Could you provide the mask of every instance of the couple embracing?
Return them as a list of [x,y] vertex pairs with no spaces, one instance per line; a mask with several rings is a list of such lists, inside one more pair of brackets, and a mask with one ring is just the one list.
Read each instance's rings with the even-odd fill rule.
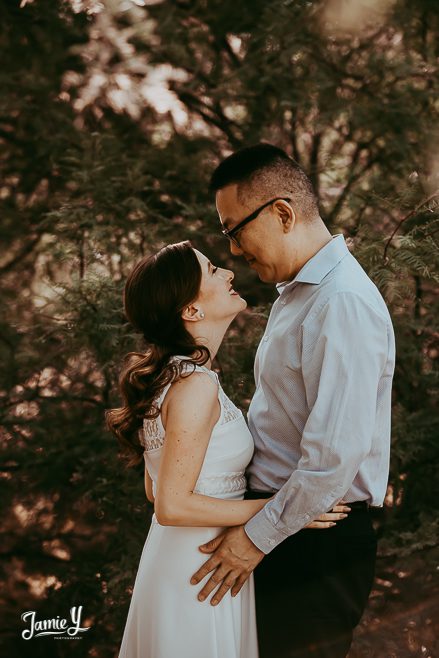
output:
[[390,316],[380,293],[348,249],[342,235],[332,236],[320,218],[317,199],[307,175],[283,150],[264,143],[235,152],[217,167],[211,180],[223,233],[229,239],[231,254],[244,257],[263,282],[276,285],[278,293],[255,358],[255,392],[246,418],[225,393],[211,365],[230,323],[247,304],[232,287],[233,273],[216,265],[186,242],[171,245],[136,264],[125,285],[124,305],[127,318],[146,340],[146,352],[131,354],[119,383],[125,406],[107,412],[107,423],[135,462],[145,459],[145,488],[155,511],[142,553],[119,654],[123,658],[345,658],[372,586],[377,543],[370,516],[370,507],[383,505],[389,468],[391,387],[395,356],[394,336]]

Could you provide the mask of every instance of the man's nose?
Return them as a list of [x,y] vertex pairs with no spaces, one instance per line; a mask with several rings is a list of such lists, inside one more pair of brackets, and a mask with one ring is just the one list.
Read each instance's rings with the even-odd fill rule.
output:
[[243,254],[243,252],[241,248],[237,246],[234,242],[230,241],[230,251],[233,256],[239,256]]

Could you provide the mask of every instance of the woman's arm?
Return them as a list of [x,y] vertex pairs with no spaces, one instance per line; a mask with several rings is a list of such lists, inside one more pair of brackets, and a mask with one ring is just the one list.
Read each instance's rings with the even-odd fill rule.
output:
[[218,387],[206,373],[195,373],[172,384],[167,396],[164,418],[166,423],[166,437],[159,472],[155,503],[155,514],[160,525],[183,526],[213,526],[226,527],[243,525],[267,503],[267,499],[231,501],[193,493],[201,469],[213,428],[219,417]]
[[153,493],[152,480],[150,476],[146,467],[145,465],[145,474],[144,478],[146,497],[150,503],[154,503],[154,497]]

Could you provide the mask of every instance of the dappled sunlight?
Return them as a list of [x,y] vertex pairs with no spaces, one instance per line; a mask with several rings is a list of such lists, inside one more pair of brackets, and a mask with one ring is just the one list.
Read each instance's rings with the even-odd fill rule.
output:
[[42,544],[44,551],[53,556],[61,560],[67,561],[71,559],[71,552],[60,539],[55,539],[51,540],[43,541]]
[[29,401],[27,402],[21,402],[15,405],[14,411],[16,416],[25,419],[29,420],[34,418],[38,416],[39,412],[39,406],[37,402],[33,401]]
[[[51,528],[55,520],[55,516],[53,512],[55,501],[49,497],[39,496],[37,499],[27,504],[20,502],[15,503],[12,508],[14,514],[21,526],[25,528],[38,522],[39,527],[45,530],[47,530]],[[59,495],[55,495],[54,498],[59,498]]]
[[[387,488],[386,494],[384,502],[385,507],[391,509],[392,507],[401,505],[402,500],[404,491],[402,484],[398,488],[398,492],[395,498],[395,487],[390,483]],[[405,474],[400,474],[400,478],[401,482],[405,479]]]
[[375,582],[370,597],[368,609],[355,633],[355,641],[348,658],[369,658],[369,656],[387,656],[391,658],[400,658],[406,655],[415,655],[427,658],[434,658],[436,641],[437,592],[437,548],[423,554],[414,554],[404,559],[405,570],[398,569],[394,558],[389,558],[378,564]]
[[52,589],[56,591],[60,590],[63,586],[62,580],[53,574],[40,572],[32,573],[28,572],[29,568],[25,561],[14,557],[11,561],[8,570],[13,574],[14,580],[14,586],[21,584],[25,585],[29,593],[36,599],[42,599],[46,597],[48,590]]
[[32,575],[34,576],[28,576],[24,578],[25,582],[28,584],[30,593],[37,598],[43,598],[46,594],[48,589],[59,590],[62,586],[62,582],[54,576],[38,576]]
[[364,34],[373,27],[374,31],[380,24],[384,23],[387,17],[395,5],[396,0],[324,0],[321,20],[322,29],[332,34],[337,33],[342,34],[346,33],[359,35]]
[[[88,65],[86,76],[79,76],[76,72],[68,71],[64,74],[63,87],[66,95],[72,86],[79,87],[80,93],[72,105],[78,113],[82,112],[88,107],[93,108],[101,102],[108,103],[115,112],[126,112],[134,119],[140,119],[145,102],[159,114],[170,113],[176,126],[185,126],[189,114],[170,87],[171,82],[183,82],[187,80],[187,72],[168,65],[150,66],[148,55],[139,55],[131,42],[134,37],[143,39],[147,43],[153,45],[158,43],[154,31],[155,23],[142,8],[147,3],[139,2],[125,2],[104,11],[101,3],[97,3],[92,11],[95,15],[94,25],[90,32],[90,41],[81,50],[81,55]],[[117,29],[114,18],[125,12],[133,25],[123,30]],[[122,58],[119,67],[111,63],[115,56]],[[79,2],[76,11],[80,10]]]

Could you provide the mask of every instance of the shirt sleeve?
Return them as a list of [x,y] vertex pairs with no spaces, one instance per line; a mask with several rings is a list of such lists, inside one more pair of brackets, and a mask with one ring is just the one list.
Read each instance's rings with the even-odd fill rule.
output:
[[295,470],[273,499],[245,525],[245,531],[253,543],[266,554],[287,537],[297,532],[310,522],[333,507],[334,503],[343,497],[353,482],[362,461],[371,450],[377,404],[378,384],[386,365],[388,346],[386,319],[366,303],[358,294],[351,292],[337,292],[303,324],[302,370],[308,408],[310,412],[303,431],[301,442],[301,457]]

